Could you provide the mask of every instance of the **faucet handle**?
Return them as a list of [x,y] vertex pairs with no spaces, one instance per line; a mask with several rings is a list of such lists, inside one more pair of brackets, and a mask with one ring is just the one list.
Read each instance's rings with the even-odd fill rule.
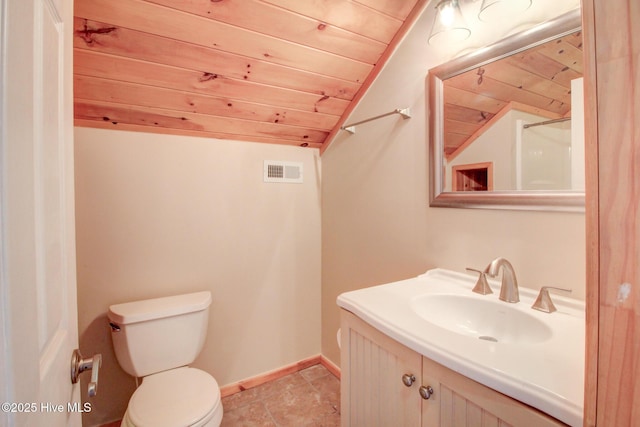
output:
[[494,293],[489,286],[486,275],[486,271],[483,271],[467,267],[466,270],[474,272],[479,273],[479,277],[472,291],[479,294],[485,295]]
[[549,294],[549,290],[559,291],[571,293],[572,291],[571,289],[559,288],[557,287],[545,286],[540,289],[540,291],[536,300],[532,306],[533,309],[548,313],[551,313],[557,310],[551,299]]

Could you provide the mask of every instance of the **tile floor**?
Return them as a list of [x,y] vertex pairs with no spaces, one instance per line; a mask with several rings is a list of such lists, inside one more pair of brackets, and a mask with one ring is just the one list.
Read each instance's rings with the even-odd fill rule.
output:
[[224,415],[221,427],[241,426],[246,427],[309,427],[313,426],[324,427],[340,426],[340,381],[322,365],[318,364],[300,371],[236,394],[223,398]]
[[[226,397],[222,399],[224,413],[221,427],[340,427],[340,381],[322,365],[318,364],[300,371],[261,385]],[[115,422],[101,427],[119,427],[121,422]]]

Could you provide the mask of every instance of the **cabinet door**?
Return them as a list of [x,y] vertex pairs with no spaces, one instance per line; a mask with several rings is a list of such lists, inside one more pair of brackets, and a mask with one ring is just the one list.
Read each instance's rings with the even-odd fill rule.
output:
[[427,358],[423,358],[422,379],[422,385],[432,387],[433,393],[428,400],[423,400],[422,407],[422,427],[464,427],[468,426],[495,427],[522,426],[551,427],[566,426],[562,423],[541,412],[459,374]]
[[[416,427],[420,426],[421,399],[418,392],[420,383],[421,355],[407,348],[376,330],[352,314],[343,310],[341,324],[341,418],[343,427],[386,427],[391,426]],[[404,385],[403,375],[414,376],[416,381],[410,386]]]

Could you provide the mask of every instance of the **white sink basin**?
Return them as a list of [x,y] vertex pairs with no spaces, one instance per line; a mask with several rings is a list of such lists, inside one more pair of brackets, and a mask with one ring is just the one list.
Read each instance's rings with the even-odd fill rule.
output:
[[574,427],[583,427],[585,322],[584,302],[557,295],[552,297],[558,311],[551,313],[545,313],[531,309],[538,292],[523,286],[519,288],[520,303],[509,303],[499,300],[500,283],[496,280],[488,280],[494,294],[481,295],[471,292],[478,277],[442,269],[434,269],[414,278],[344,293],[337,298],[338,305],[354,314],[400,343],[430,359],[485,385],[542,411]]
[[553,331],[543,322],[527,312],[522,311],[521,303],[517,305],[499,301],[488,300],[481,297],[444,294],[427,294],[412,299],[411,308],[421,317],[428,322],[456,333],[468,336],[473,338],[502,343],[538,343],[550,340]]

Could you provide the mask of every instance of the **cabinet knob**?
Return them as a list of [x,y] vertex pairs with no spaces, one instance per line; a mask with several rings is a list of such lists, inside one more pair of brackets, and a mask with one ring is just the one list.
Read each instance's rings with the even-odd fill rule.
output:
[[423,399],[427,400],[433,395],[434,391],[432,387],[430,386],[421,386],[419,389],[419,393]]
[[416,379],[414,375],[412,374],[405,374],[402,376],[402,380],[403,384],[407,387],[411,387],[413,383],[414,383]]

